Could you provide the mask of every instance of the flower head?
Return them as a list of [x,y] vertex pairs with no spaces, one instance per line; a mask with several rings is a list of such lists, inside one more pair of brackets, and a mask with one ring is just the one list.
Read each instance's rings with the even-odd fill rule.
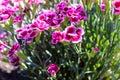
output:
[[47,72],[51,74],[52,75],[56,75],[58,71],[58,66],[55,64],[50,64],[48,67]]
[[8,57],[10,57],[16,53],[17,53],[20,48],[20,44],[18,43],[14,43],[12,47],[8,52]]
[[67,16],[70,20],[70,22],[78,23],[79,22],[82,20],[87,20],[87,15],[86,17],[85,11],[82,5],[78,4],[71,4],[69,7],[68,5]]
[[114,10],[114,14],[116,15],[120,14],[120,0],[114,0],[112,3]]
[[14,55],[9,58],[10,63],[14,66],[18,66],[19,64],[19,62],[20,58],[18,56]]
[[61,41],[62,41],[64,36],[63,32],[57,31],[56,31],[52,33],[52,44],[56,44]]
[[105,11],[106,7],[105,4],[101,4],[100,7],[101,11]]
[[17,37],[18,39],[22,39],[25,44],[28,43],[30,43],[38,34],[38,29],[37,31],[36,27],[37,26],[33,27],[35,25],[24,25],[24,26],[16,30],[16,33],[18,33]]
[[14,19],[14,24],[16,24],[20,22],[22,22],[22,16],[15,16]]
[[95,52],[98,52],[99,50],[96,46],[94,49]]
[[77,28],[74,26],[68,26],[65,30],[64,36],[64,40],[67,42],[71,42],[70,41],[74,43],[78,43],[82,41],[82,35],[84,34],[84,30],[81,28]]
[[20,48],[20,44],[16,43],[14,43],[12,47],[8,52],[8,55],[7,55],[10,63],[15,66],[18,66],[19,64],[19,58],[16,54]]
[[43,10],[45,11],[41,12],[38,18],[39,19],[45,21],[48,25],[53,27],[54,28],[58,28],[58,24],[59,26],[61,22],[62,23],[64,21],[64,17],[62,16],[61,15],[61,14],[53,10]]

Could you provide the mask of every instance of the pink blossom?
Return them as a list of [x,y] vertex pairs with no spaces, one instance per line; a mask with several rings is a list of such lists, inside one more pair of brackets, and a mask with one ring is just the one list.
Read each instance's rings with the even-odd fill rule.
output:
[[9,62],[14,66],[18,66],[19,64],[20,59],[19,56],[13,55],[10,57],[9,58]]
[[59,10],[64,10],[62,9],[66,6],[66,2],[64,1],[62,1],[56,5],[56,9]]
[[8,5],[10,1],[8,0],[1,0],[0,3],[0,5],[7,6]]
[[64,33],[59,31],[56,31],[52,33],[52,44],[57,44],[57,43],[62,41],[64,36]]
[[48,67],[47,72],[51,74],[52,75],[56,75],[58,71],[58,66],[55,64],[50,64]]
[[18,39],[22,39],[24,43],[29,43],[38,35],[38,31],[35,27],[34,29],[32,24],[32,26],[30,25],[24,25],[24,26],[16,30],[17,35],[18,33],[17,37]]
[[14,19],[14,24],[16,24],[20,22],[22,22],[22,16],[15,16]]
[[1,5],[0,12],[0,22],[5,22],[16,12],[14,11],[12,6],[6,6],[8,7],[2,6]]
[[64,39],[66,42],[70,42],[70,41],[74,43],[78,43],[82,41],[82,36],[84,33],[83,29],[81,28],[77,28],[74,26],[68,26],[65,30]]
[[8,57],[10,57],[16,53],[17,53],[20,48],[20,44],[16,43],[15,42],[12,46],[12,47],[8,52]]
[[101,11],[105,11],[106,7],[105,5],[105,1],[103,0],[101,0],[101,2],[100,7]]
[[31,25],[32,28],[36,28],[41,31],[44,31],[49,29],[49,25],[44,21],[36,19]]
[[105,4],[100,4],[100,7],[101,11],[105,11],[106,8]]
[[14,43],[11,48],[8,52],[8,56],[7,54],[9,60],[12,65],[17,66],[18,66],[19,62],[19,58],[20,57],[16,56],[16,54],[20,48],[20,44],[18,43]]
[[96,46],[94,49],[95,52],[98,52],[99,50]]
[[61,15],[61,14],[53,10],[43,10],[45,11],[41,12],[38,18],[40,20],[44,21],[50,26],[54,28],[58,28],[58,24],[59,26],[61,22],[62,23],[64,21],[64,17],[62,16]]
[[[27,38],[28,35],[28,32],[27,29],[23,30],[19,33],[19,36],[21,36],[21,38],[24,38],[24,39]],[[20,37],[19,38],[20,38]]]
[[70,22],[78,23],[82,20],[87,20],[87,17],[84,10],[83,6],[79,4],[71,4],[69,7],[68,5],[67,16],[70,20]]
[[29,36],[30,38],[34,38],[38,35],[38,31],[37,30],[33,30],[32,33],[31,31]]
[[83,35],[85,33],[83,29],[84,28],[77,28],[76,33],[79,35]]
[[112,4],[114,8],[114,14],[116,15],[120,14],[120,0],[114,0],[112,3]]

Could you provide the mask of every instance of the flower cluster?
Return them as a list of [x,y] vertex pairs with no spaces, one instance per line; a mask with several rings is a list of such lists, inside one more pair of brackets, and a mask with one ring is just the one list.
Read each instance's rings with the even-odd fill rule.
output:
[[[51,27],[52,28],[59,28],[61,23],[64,22],[64,18],[67,17],[70,19],[70,22],[74,22],[76,23],[82,20],[87,20],[87,16],[86,15],[83,7],[81,7],[83,6],[78,4],[74,5],[72,4],[69,6],[65,5],[68,4],[64,1],[61,2],[56,5],[56,7],[57,11],[53,10],[45,10],[41,11],[39,15],[38,15],[36,19],[33,20],[32,24],[30,24],[30,25],[26,27],[27,26],[22,27],[15,31],[19,34],[18,35],[17,38],[19,39],[23,39],[25,43],[30,43],[33,39],[34,38],[37,36],[38,32],[39,31],[43,31],[47,30]],[[53,32],[52,37],[52,44],[57,44],[57,43],[62,41],[63,40],[67,42],[68,42],[72,41],[70,42],[76,43],[80,42],[82,40],[82,36],[84,32],[82,28],[77,28],[74,26],[68,26],[65,31],[62,32],[58,31]],[[72,29],[73,31],[73,32],[71,31]]]
[[34,29],[38,29],[39,31],[43,31],[48,30],[50,26],[44,21],[43,21],[38,18],[34,20],[30,27]]
[[6,21],[13,15],[15,11],[14,12],[13,7],[9,6],[9,7],[2,6],[0,9],[0,22],[5,22]]
[[0,22],[5,22],[9,19],[12,17],[10,16],[12,16],[17,12],[20,10],[20,5],[16,4],[17,3],[11,4],[11,1],[7,0],[2,0],[0,4]]
[[76,28],[76,27],[72,25],[73,26],[69,26],[64,30],[66,31],[60,32],[61,31],[56,31],[52,33],[52,44],[57,44],[57,43],[62,41],[63,40],[67,42],[78,43],[82,41],[82,35],[84,34],[84,30],[81,28]]
[[19,58],[16,54],[20,48],[20,44],[16,43],[14,43],[12,47],[8,52],[8,58],[11,64],[15,66],[18,66],[19,64]]
[[77,23],[81,21],[82,20],[87,20],[87,15],[86,17],[85,11],[82,5],[78,4],[72,4],[68,6],[66,5],[67,3],[63,1],[64,2],[61,2],[56,5],[56,9],[63,15],[69,18],[70,22]]
[[22,39],[24,43],[30,43],[33,39],[34,38],[38,35],[38,30],[36,29],[31,28],[30,25],[24,25],[24,26],[16,30],[16,33],[18,33],[17,37],[18,39]]
[[38,15],[39,20],[45,21],[48,25],[53,27],[54,28],[58,28],[61,22],[62,23],[64,21],[64,17],[59,13],[54,11],[55,10],[45,10],[41,12],[39,16]]

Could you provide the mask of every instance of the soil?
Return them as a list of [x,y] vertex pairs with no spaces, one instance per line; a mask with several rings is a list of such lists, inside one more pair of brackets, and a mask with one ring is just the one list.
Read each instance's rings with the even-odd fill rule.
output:
[[30,79],[24,76],[19,73],[19,69],[15,69],[11,64],[0,61],[0,80],[30,80]]

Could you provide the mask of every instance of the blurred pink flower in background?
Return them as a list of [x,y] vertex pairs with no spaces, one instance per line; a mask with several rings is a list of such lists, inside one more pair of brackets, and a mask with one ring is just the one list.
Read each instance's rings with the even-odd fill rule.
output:
[[96,46],[94,49],[95,52],[98,52],[99,50]]
[[120,14],[120,0],[114,0],[112,3],[114,10],[114,14],[116,15]]
[[7,37],[7,33],[5,32],[1,33],[0,34],[0,39],[5,39],[3,38]]
[[0,5],[7,6],[8,5],[10,1],[8,0],[0,0]]
[[0,6],[0,22],[6,22],[15,12],[15,11],[12,6]]
[[105,11],[106,8],[105,4],[100,4],[100,7],[101,11]]
[[105,2],[106,1],[102,0],[101,1],[100,7],[101,11],[105,11],[106,7]]
[[18,56],[14,55],[8,58],[10,63],[14,66],[18,66],[19,64],[20,58]]
[[56,75],[58,71],[58,66],[55,64],[50,64],[48,67],[47,72],[51,74],[52,75]]
[[20,44],[18,43],[14,43],[11,48],[8,52],[8,57],[10,57],[17,53],[20,48]]
[[18,43],[14,43],[11,48],[12,49],[9,49],[7,56],[9,60],[9,61],[12,65],[17,66],[19,65],[19,58],[16,54],[20,48],[20,44]]

